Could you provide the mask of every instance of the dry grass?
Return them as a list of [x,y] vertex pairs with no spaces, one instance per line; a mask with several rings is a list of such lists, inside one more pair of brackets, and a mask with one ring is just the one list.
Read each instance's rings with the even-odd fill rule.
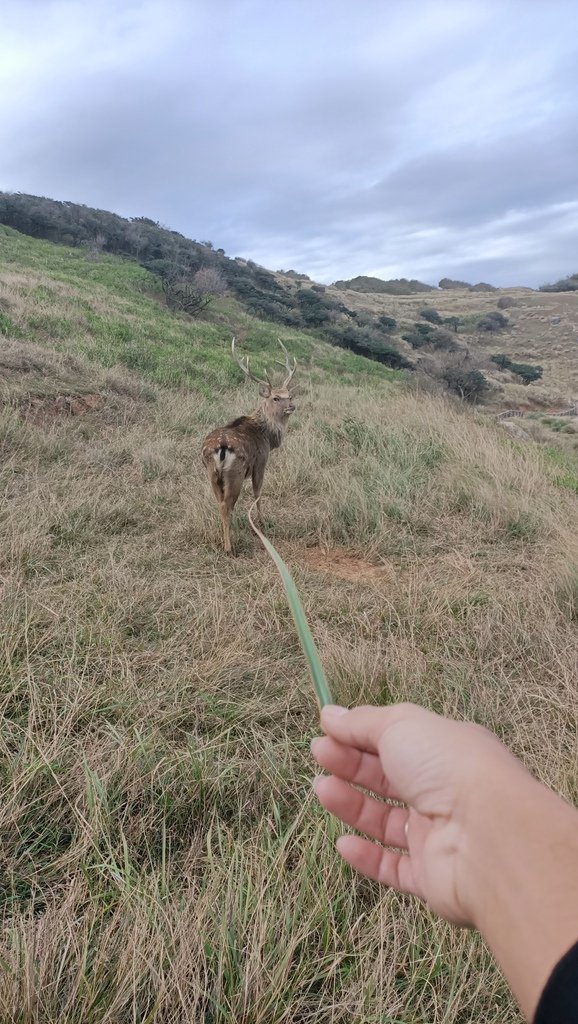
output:
[[[194,328],[142,304],[123,263],[89,264],[46,244],[27,240],[20,267],[14,249],[9,313],[21,337],[2,337],[0,616],[0,727],[2,906],[0,1020],[20,1024],[272,1024],[276,1022],[427,1024],[519,1021],[502,979],[476,936],[451,930],[417,904],[350,875],[333,853],[334,827],[311,798],[309,740],[317,727],[315,701],[280,581],[245,521],[248,496],[239,504],[235,522],[236,559],[222,554],[219,517],[201,471],[198,442],[211,425],[252,406],[253,390],[236,388],[211,324]],[[473,718],[497,730],[543,781],[578,800],[577,723],[578,511],[572,466],[561,451],[513,443],[496,424],[433,395],[413,394],[379,376],[360,378],[360,361],[315,343],[315,367],[301,371],[305,386],[284,447],[272,457],[263,491],[266,530],[293,570],[334,696],[341,702],[415,700],[458,717]],[[141,368],[149,383],[114,364],[115,352],[140,354],[134,337],[159,363]],[[193,380],[189,334],[199,366],[207,366],[202,388],[171,390],[158,383],[169,371],[182,386]],[[254,346],[275,341],[268,325],[244,325]],[[85,311],[71,336],[62,321],[77,316],[79,303]]]
[[[442,317],[457,316],[462,320],[463,336],[458,335],[457,341],[468,346],[476,358],[482,361],[486,373],[496,389],[488,405],[497,408],[508,406],[527,408],[542,406],[551,409],[560,408],[578,398],[578,293],[542,293],[520,288],[493,292],[443,291],[401,297],[328,289],[332,297],[358,311],[392,316],[408,330],[419,318],[420,310],[427,306],[437,309]],[[526,387],[512,374],[498,372],[488,357],[497,353],[506,353],[514,361],[537,363],[544,367],[543,380]],[[503,311],[509,322],[507,331],[493,332],[476,331],[475,326],[480,317],[497,310],[497,300],[503,296],[511,297],[516,305]],[[410,359],[415,360],[415,352],[401,340],[398,345]],[[437,355],[429,353],[428,358],[435,366]]]
[[[130,379],[111,370],[90,385],[103,398],[99,410],[38,425],[7,404],[2,414],[2,669],[1,682],[3,789],[0,829],[4,866],[1,1020],[47,1024],[211,1021],[430,1022],[518,1020],[503,983],[477,939],[434,920],[418,905],[351,876],[333,853],[334,828],[311,799],[308,740],[316,728],[315,704],[280,583],[238,512],[236,560],[221,554],[218,517],[199,470],[198,439],[222,413],[248,407],[249,392],[224,394],[215,402],[164,391],[117,400]],[[380,396],[327,383],[302,396],[285,448],[270,462],[264,498],[268,532],[292,566],[335,695],[341,702],[410,700],[494,727],[543,779],[576,800],[576,667],[575,498],[551,483],[552,471],[534,448],[518,448],[471,414],[433,397],[416,397],[387,386]],[[65,365],[28,348],[40,369],[4,379],[18,406],[24,391],[55,373],[78,393],[91,372],[82,359]],[[14,343],[8,352],[15,366],[28,347]]]

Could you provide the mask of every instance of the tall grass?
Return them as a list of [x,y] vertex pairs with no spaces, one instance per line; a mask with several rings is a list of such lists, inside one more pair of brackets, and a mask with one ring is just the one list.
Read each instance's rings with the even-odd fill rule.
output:
[[[520,1020],[500,976],[476,937],[434,920],[420,905],[351,875],[334,853],[335,828],[311,797],[309,741],[318,728],[307,669],[280,579],[247,523],[248,494],[238,505],[234,526],[238,557],[222,554],[219,517],[199,466],[199,442],[209,425],[252,406],[250,389],[227,388],[211,396],[144,382],[139,375],[15,338],[4,346],[4,407],[0,415],[2,510],[0,521],[0,738],[2,894],[0,1020],[17,1024],[255,1022],[514,1022]],[[540,778],[571,799],[578,799],[576,668],[576,496],[556,481],[560,467],[536,447],[517,447],[481,419],[434,397],[412,395],[390,383],[362,388],[317,370],[319,380],[305,388],[282,449],[270,459],[263,495],[264,528],[294,575],[333,696],[340,704],[409,700],[493,727]],[[55,395],[98,394],[99,405],[75,415],[54,411]]]

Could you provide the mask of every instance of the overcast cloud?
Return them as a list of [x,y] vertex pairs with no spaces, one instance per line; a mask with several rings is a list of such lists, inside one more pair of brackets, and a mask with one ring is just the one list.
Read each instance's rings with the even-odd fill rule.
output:
[[296,0],[282,4],[261,0],[0,0],[0,188],[83,202],[129,216],[146,215],[192,238],[211,241],[230,255],[245,255],[272,269],[293,268],[326,282],[361,274],[415,277],[434,284],[443,276],[534,286],[578,270],[578,5],[574,0],[455,0]]

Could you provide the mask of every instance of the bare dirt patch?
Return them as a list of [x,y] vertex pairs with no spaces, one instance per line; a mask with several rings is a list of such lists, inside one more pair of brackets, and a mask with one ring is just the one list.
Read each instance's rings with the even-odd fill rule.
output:
[[330,548],[314,546],[314,547],[294,549],[291,553],[294,559],[299,563],[318,572],[322,572],[334,577],[355,582],[364,582],[387,581],[394,579],[397,574],[395,567],[391,564],[383,562],[376,564],[369,561],[342,547]]
[[24,419],[37,425],[48,425],[63,418],[80,416],[101,409],[104,399],[102,395],[89,393],[81,395],[62,395],[30,398],[21,408],[20,412]]

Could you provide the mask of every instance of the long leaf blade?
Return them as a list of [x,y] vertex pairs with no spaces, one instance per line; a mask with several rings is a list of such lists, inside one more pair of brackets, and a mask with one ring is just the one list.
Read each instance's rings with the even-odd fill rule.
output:
[[287,596],[290,608],[297,630],[300,643],[308,664],[311,677],[320,708],[332,703],[332,698],[317,651],[298,593],[288,568],[275,548],[256,526],[252,518],[251,513],[254,506],[251,506],[248,515],[251,527],[260,540],[275,564],[281,577]]

